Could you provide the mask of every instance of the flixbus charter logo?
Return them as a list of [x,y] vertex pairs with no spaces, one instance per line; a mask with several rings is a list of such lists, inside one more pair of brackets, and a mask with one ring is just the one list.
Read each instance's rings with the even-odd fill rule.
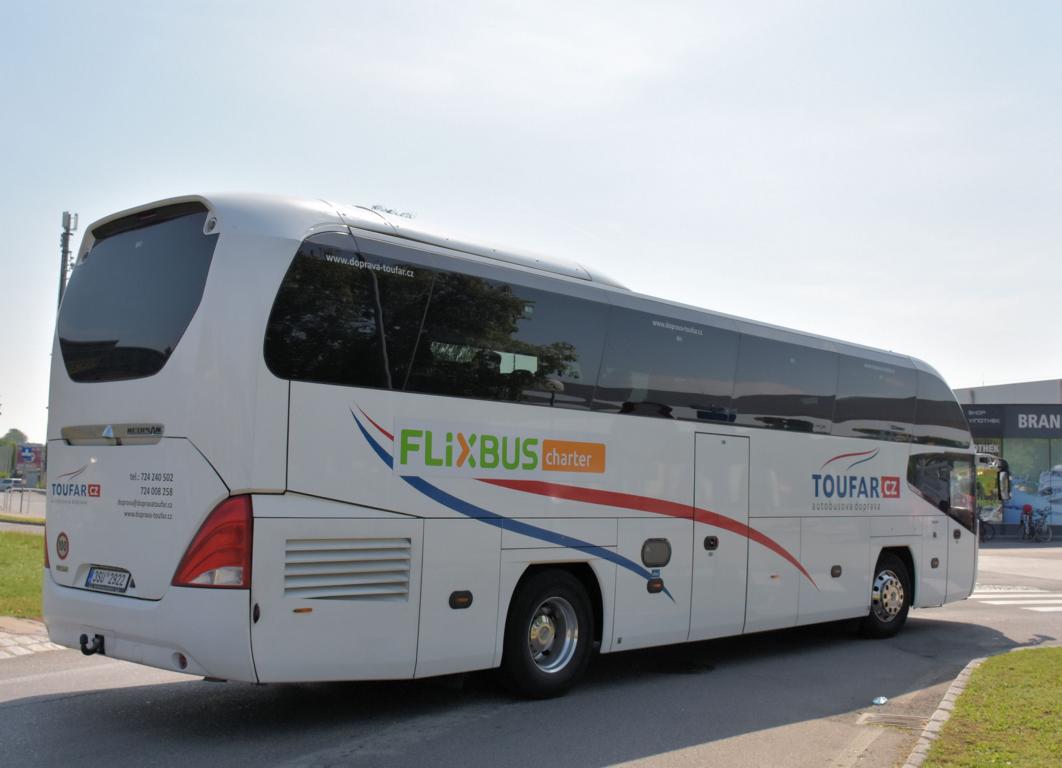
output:
[[606,468],[606,447],[604,443],[583,441],[562,440],[526,432],[474,431],[461,427],[434,422],[430,424],[420,423],[399,424],[397,430],[395,471],[401,474],[420,474],[439,473],[475,476],[508,474],[523,477],[544,472],[604,473]]
[[[896,476],[857,474],[851,473],[855,467],[870,461],[878,455],[880,448],[871,451],[841,454],[828,460],[822,465],[820,473],[811,474],[814,498],[821,499],[859,500],[870,499],[895,499],[900,497],[900,478]],[[830,472],[825,471],[831,464],[838,468],[844,467],[846,460],[850,460],[844,473],[837,473],[836,469]]]

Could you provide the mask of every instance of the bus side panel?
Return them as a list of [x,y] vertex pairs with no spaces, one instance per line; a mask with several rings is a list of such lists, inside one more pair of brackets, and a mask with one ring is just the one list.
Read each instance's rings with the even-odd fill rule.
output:
[[[499,618],[499,587],[502,532],[499,528],[473,520],[440,520],[425,520],[423,573],[428,574],[422,585],[418,647],[415,677],[423,677],[461,672],[491,667],[495,656],[496,630]],[[460,592],[471,593],[471,604],[466,607],[451,605],[451,597]]]
[[740,436],[698,433],[695,439],[695,477],[694,504],[701,516],[694,528],[692,553],[693,561],[693,590],[689,639],[693,641],[740,634],[744,628],[747,581],[749,538],[736,531],[703,524],[704,512],[721,515],[742,525],[748,525],[749,471],[749,438]]
[[966,599],[973,590],[976,576],[978,535],[965,528],[953,519],[947,518],[946,523],[948,550],[947,587],[946,602]]
[[[750,546],[749,553],[748,584],[745,629],[746,633],[795,626],[798,617],[799,580],[805,578],[794,566],[774,551],[762,546]],[[756,518],[751,520],[752,527],[774,540],[797,559],[801,559],[801,519],[796,517],[786,518]]]
[[870,519],[849,517],[845,518],[804,518],[801,523],[801,559],[815,583],[804,578],[800,583],[798,624],[805,624],[865,615],[870,595]]
[[[291,238],[256,236],[228,230],[219,244],[201,304],[202,326],[196,338],[196,358],[180,372],[182,400],[187,403],[187,433],[234,492],[282,490],[285,485],[288,383],[268,371],[261,353],[263,338],[274,295],[299,242]],[[167,423],[167,434],[179,434]],[[171,426],[180,429],[179,421]]]
[[618,571],[616,585],[616,610],[613,631],[613,650],[617,651],[686,641],[689,633],[692,579],[692,545],[693,521],[686,519],[623,519],[619,521],[618,555],[641,564],[643,546],[648,539],[666,539],[671,545],[671,558],[667,565],[651,571],[662,579],[666,592],[648,593],[646,578],[627,569]]
[[[252,601],[260,617],[252,626],[252,645],[256,668],[261,682],[389,679],[412,678],[416,660],[422,565],[423,521],[291,494],[284,496],[256,496]],[[314,517],[315,509],[347,506],[349,517]]]
[[915,607],[930,607],[942,605],[945,601],[947,586],[948,564],[948,518],[940,513],[920,518],[923,524],[922,539],[923,543],[921,560],[917,582],[915,598]]
[[[393,452],[393,442],[373,427],[362,411],[368,412],[377,423],[392,429],[391,407],[393,396],[382,397],[380,393],[337,386],[299,382],[291,382],[288,477],[288,488],[293,491],[384,509],[397,509],[410,514],[419,510],[397,507],[392,497],[397,481],[388,462]],[[386,460],[374,450],[368,439],[373,439]],[[368,435],[362,434],[358,419]]]

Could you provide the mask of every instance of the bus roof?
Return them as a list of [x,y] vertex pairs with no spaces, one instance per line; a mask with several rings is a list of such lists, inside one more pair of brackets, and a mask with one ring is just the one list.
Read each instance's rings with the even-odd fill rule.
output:
[[148,203],[104,217],[87,228],[81,254],[91,248],[92,232],[103,224],[129,215],[180,202],[200,201],[219,214],[221,232],[237,218],[242,229],[302,239],[308,228],[321,224],[323,218],[334,218],[335,223],[507,264],[585,285],[589,283],[600,289],[614,293],[620,302],[638,306],[648,302],[689,314],[689,320],[709,324],[743,333],[865,358],[883,363],[915,368],[944,381],[938,372],[921,360],[902,354],[727,314],[704,308],[634,292],[619,282],[592,268],[578,262],[553,258],[424,225],[412,219],[370,207],[288,196],[241,193],[224,193],[213,195],[189,195]]

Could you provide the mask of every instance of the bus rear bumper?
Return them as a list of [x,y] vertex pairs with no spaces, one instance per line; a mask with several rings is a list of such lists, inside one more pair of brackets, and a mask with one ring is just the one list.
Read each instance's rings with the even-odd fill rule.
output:
[[106,656],[166,670],[238,681],[257,682],[250,646],[249,590],[203,589],[170,587],[161,600],[152,601],[107,594],[57,585],[45,570],[43,592],[44,617],[51,642],[75,649],[81,649],[80,637],[85,634],[90,642],[98,635],[102,637]]

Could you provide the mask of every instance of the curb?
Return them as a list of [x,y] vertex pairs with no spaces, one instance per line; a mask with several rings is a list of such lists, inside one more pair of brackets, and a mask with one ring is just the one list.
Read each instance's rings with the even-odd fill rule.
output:
[[39,527],[43,528],[46,522],[42,519],[31,518],[27,519],[17,519],[17,516],[0,515],[0,522],[16,525]]
[[[972,672],[990,657],[984,657],[970,660],[950,686],[907,759],[901,768],[920,768],[926,758],[933,741],[939,737],[942,727],[950,718],[957,697],[965,690]],[[1058,643],[1046,643],[1035,645],[1019,646],[995,655],[1047,648],[1058,647]]]
[[988,658],[982,657],[970,661],[957,676],[943,697],[936,711],[934,712],[902,768],[920,768],[925,760],[933,742],[937,739],[944,724],[950,718],[957,697],[965,690],[972,672]]
[[46,625],[42,622],[34,619],[20,618],[9,616],[0,616],[0,632],[11,634],[47,634]]

